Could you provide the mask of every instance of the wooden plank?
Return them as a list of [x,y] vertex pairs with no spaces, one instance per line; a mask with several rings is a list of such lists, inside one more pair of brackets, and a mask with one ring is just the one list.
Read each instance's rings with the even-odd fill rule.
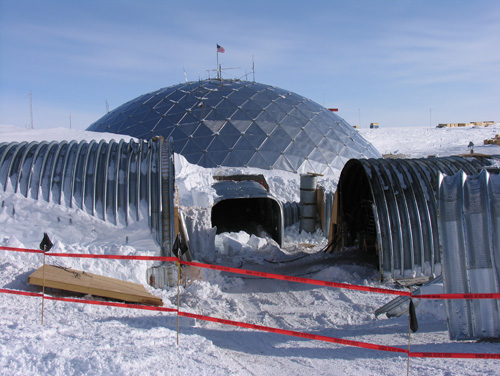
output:
[[149,293],[142,285],[135,283],[89,273],[68,268],[59,267],[51,265],[44,265],[34,272],[28,278],[28,283],[31,284],[53,288],[97,296],[115,299],[130,302],[160,306],[164,305],[161,299]]
[[336,237],[337,233],[337,226],[339,223],[338,217],[339,215],[339,192],[337,189],[334,196],[334,203],[332,208],[331,219],[329,235],[329,242],[332,242],[335,235]]

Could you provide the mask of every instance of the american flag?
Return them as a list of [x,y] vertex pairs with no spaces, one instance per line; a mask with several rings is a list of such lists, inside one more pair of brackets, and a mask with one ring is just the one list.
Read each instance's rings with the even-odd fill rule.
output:
[[221,46],[217,44],[217,52],[220,53],[225,53],[225,49]]

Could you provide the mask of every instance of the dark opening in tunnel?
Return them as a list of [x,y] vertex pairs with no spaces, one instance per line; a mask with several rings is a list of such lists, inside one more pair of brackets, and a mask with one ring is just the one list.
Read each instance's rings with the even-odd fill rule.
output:
[[[344,246],[356,246],[361,250],[369,253],[370,259],[374,256],[378,254],[377,231],[374,216],[374,200],[369,180],[362,164],[352,162],[347,164],[342,172],[339,182],[338,189],[340,209],[340,221],[343,233]],[[373,262],[378,264],[378,258],[373,257]]]
[[278,202],[272,199],[263,197],[252,198],[237,198],[225,199],[218,202],[212,207],[211,214],[211,218],[212,226],[217,226],[217,234],[225,232],[237,232],[242,231],[261,237],[264,231],[281,246],[283,237],[282,230],[283,226],[282,219],[282,210]]
[[347,162],[342,171],[337,188],[338,206],[334,229],[335,239],[344,246],[356,246],[367,255],[378,255],[378,263],[382,277],[403,278],[424,276],[433,277],[440,273],[441,263],[437,202],[438,190],[440,176],[452,175],[462,170],[470,175],[478,174],[483,167],[492,164],[486,157],[466,158],[458,156],[451,157],[408,159],[352,159]]

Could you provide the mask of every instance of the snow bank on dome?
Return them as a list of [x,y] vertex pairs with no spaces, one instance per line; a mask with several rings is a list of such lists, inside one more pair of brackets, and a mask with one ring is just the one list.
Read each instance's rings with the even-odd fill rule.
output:
[[176,189],[178,190],[179,202],[181,206],[190,207],[210,207],[213,205],[215,196],[215,191],[212,187],[214,180],[212,175],[212,171],[190,163],[182,156],[176,153],[174,163],[176,175],[175,180]]
[[[233,167],[205,168],[190,163],[181,155],[175,153],[175,169],[176,173],[175,182],[178,192],[180,205],[186,207],[203,207],[207,208],[212,206],[216,197],[216,193],[212,186],[215,181],[214,176],[238,175],[242,174],[251,175],[263,175],[269,186],[270,193],[281,202],[298,202],[300,197],[300,175],[295,173],[279,170],[266,170],[255,168],[237,168]],[[330,177],[324,177],[320,176],[317,181],[319,186],[323,187],[327,191],[334,192],[336,188],[336,180]]]

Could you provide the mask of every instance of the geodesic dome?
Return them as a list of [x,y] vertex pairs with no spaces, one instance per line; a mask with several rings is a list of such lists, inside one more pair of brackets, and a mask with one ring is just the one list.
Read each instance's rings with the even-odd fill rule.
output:
[[160,136],[173,139],[175,153],[181,154],[191,163],[210,168],[223,166],[232,167],[255,167],[263,169],[276,169],[300,173],[312,172],[327,175],[339,176],[343,166],[350,158],[379,158],[379,152],[342,118],[316,103],[292,92],[260,83],[237,80],[210,79],[201,81],[185,83],[161,89],[138,97],[113,110],[91,125],[87,130],[122,134],[145,139]]

